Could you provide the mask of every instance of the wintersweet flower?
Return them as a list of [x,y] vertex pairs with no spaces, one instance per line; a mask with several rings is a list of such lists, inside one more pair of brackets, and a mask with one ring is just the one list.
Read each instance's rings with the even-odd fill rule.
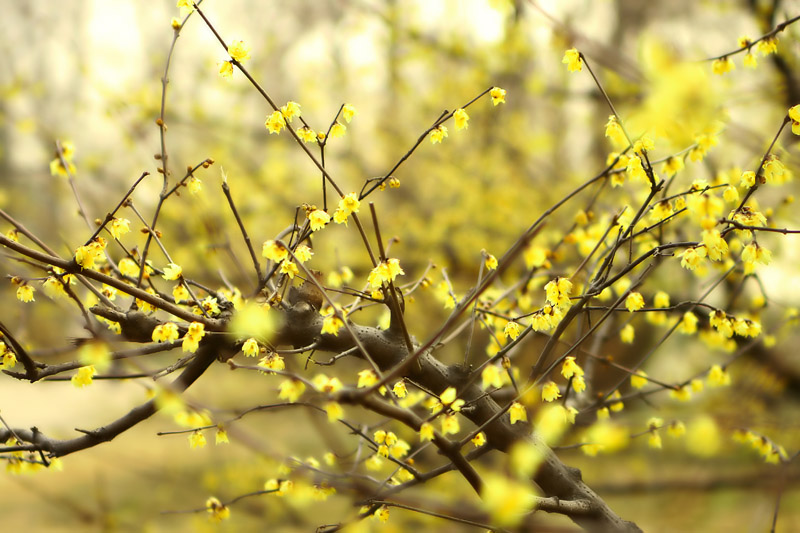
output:
[[509,321],[505,326],[503,332],[505,336],[513,340],[519,336],[521,332],[521,327],[519,323],[513,321]]
[[330,215],[324,211],[316,209],[310,213],[309,212],[308,219],[309,219],[312,231],[317,231],[324,228],[325,226],[331,219]]
[[219,75],[224,79],[230,79],[233,75],[233,65],[231,61],[226,60],[219,63]]
[[235,61],[239,62],[243,62],[250,59],[250,47],[245,43],[241,40],[234,40],[228,47],[228,53]]
[[130,231],[130,222],[128,219],[120,218],[113,218],[108,227],[108,228],[112,235],[115,239],[119,239]]
[[525,407],[521,403],[517,402],[513,402],[509,409],[510,423],[514,424],[519,421],[527,421],[527,413]]
[[723,58],[715,59],[712,63],[712,69],[713,73],[718,75],[722,75],[735,69],[735,65],[728,56]]
[[346,126],[337,121],[331,128],[330,133],[330,138],[339,138],[344,136],[346,132]]
[[543,386],[541,395],[543,400],[547,402],[551,402],[562,396],[556,383],[552,381],[549,381]]
[[288,251],[284,245],[273,240],[268,240],[262,244],[262,256],[267,259],[276,262],[282,261],[288,257]]
[[447,127],[443,125],[439,125],[439,126],[431,131],[429,135],[432,144],[441,143],[443,139],[448,136],[448,132]]
[[356,109],[350,104],[345,104],[342,109],[342,116],[348,124],[353,118],[357,113]]
[[453,118],[454,116],[455,127],[457,131],[468,128],[469,117],[465,110],[459,107],[454,113]]
[[496,106],[501,103],[505,103],[506,90],[498,87],[494,87],[490,90],[490,94],[492,101],[493,105]]
[[166,322],[155,327],[152,333],[152,340],[155,342],[170,342],[179,339],[179,332],[176,324],[171,322]]
[[566,64],[569,72],[581,71],[583,62],[580,52],[575,48],[570,49],[566,50],[563,58],[562,63]]
[[617,119],[616,115],[610,115],[605,126],[605,136],[609,138],[614,143],[619,146],[627,146],[627,140],[625,136],[624,131]]
[[288,122],[291,123],[294,117],[300,116],[301,112],[301,107],[299,103],[293,101],[289,101],[283,106],[281,106],[280,111],[281,116]]
[[265,127],[269,130],[270,134],[279,134],[282,129],[286,127],[286,121],[280,111],[274,111],[267,119],[265,122]]

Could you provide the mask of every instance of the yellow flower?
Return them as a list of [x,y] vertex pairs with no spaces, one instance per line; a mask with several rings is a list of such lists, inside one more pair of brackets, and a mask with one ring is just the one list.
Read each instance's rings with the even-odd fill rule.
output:
[[225,79],[230,79],[233,75],[233,65],[231,61],[226,60],[219,63],[219,76]]
[[721,236],[720,232],[714,228],[710,230],[704,230],[702,234],[703,240],[709,259],[716,261],[722,260],[728,254],[728,244]]
[[169,281],[176,280],[181,277],[182,273],[182,267],[174,263],[169,263],[169,265],[163,269],[163,278]]
[[634,152],[642,153],[646,151],[650,151],[654,149],[654,142],[652,138],[648,135],[644,135],[634,143],[633,148]]
[[729,373],[719,365],[713,365],[710,370],[708,374],[708,382],[710,386],[716,387],[720,387],[730,385],[731,381]]
[[479,447],[483,446],[486,442],[486,437],[484,433],[480,432],[474,436],[471,440],[471,441],[475,447]]
[[331,218],[329,214],[324,211],[318,209],[314,209],[308,216],[311,226],[312,231],[317,231],[325,227],[325,225],[329,222]]
[[634,155],[630,157],[626,166],[626,171],[631,180],[638,180],[643,181],[647,179],[647,175],[642,165],[641,159],[638,155]]
[[350,123],[352,119],[357,113],[356,109],[350,104],[345,104],[342,109],[342,115],[346,122]]
[[618,146],[627,146],[627,140],[625,136],[624,131],[617,119],[616,115],[610,115],[605,127],[605,136],[609,138],[612,142]]
[[106,246],[106,241],[101,237],[96,237],[92,242],[87,245],[77,248],[75,254],[75,260],[83,269],[93,269],[95,261],[101,258]]
[[722,58],[716,59],[712,62],[712,70],[714,74],[722,75],[735,69],[735,64],[727,56]]
[[124,276],[132,277],[138,277],[139,272],[139,268],[134,260],[128,257],[120,259],[118,263],[118,267],[120,271]]
[[34,301],[34,293],[35,291],[33,286],[27,284],[23,284],[18,287],[16,292],[16,296],[19,301],[26,303]]
[[587,389],[586,383],[583,375],[577,375],[573,377],[572,383],[572,387],[576,393],[580,393]]
[[303,382],[289,379],[282,382],[279,387],[279,398],[289,401],[291,403],[295,403],[307,388]]
[[13,351],[8,350],[4,343],[0,340],[0,363],[4,368],[4,370],[9,370],[15,367],[17,362],[16,356]]
[[280,108],[281,115],[287,122],[291,123],[293,118],[301,115],[301,107],[299,103],[292,101],[288,101],[285,105]]
[[172,292],[173,297],[176,303],[180,303],[181,301],[185,301],[189,300],[190,296],[188,291],[186,287],[181,283],[175,286]]
[[96,368],[92,365],[87,366],[83,366],[79,368],[76,374],[72,376],[71,381],[75,387],[80,388],[91,385],[93,380],[93,377],[96,373]]
[[680,171],[684,169],[684,160],[680,157],[669,157],[664,163],[661,170],[664,175],[669,178],[675,175]]
[[496,270],[498,265],[498,261],[495,256],[492,255],[487,253],[486,256],[485,261],[485,265],[488,270]]
[[454,113],[454,117],[455,127],[457,131],[468,128],[468,124],[469,116],[463,108],[458,108]]
[[358,377],[357,388],[366,388],[371,386],[378,382],[378,377],[373,370],[369,369],[365,369],[358,373]]
[[759,41],[756,45],[756,50],[762,54],[762,56],[766,56],[770,54],[777,53],[777,43],[778,41],[776,37],[770,37]]
[[510,423],[514,424],[519,421],[527,421],[527,413],[525,407],[521,403],[517,402],[513,402],[509,409]]
[[257,341],[253,338],[248,338],[243,344],[241,349],[244,354],[248,357],[256,357],[260,352],[260,348]]
[[274,352],[270,352],[269,354],[261,358],[257,366],[261,367],[265,369],[265,374],[271,375],[270,374],[274,375],[274,372],[270,371],[281,371],[285,369],[285,363],[284,358]]
[[289,279],[293,279],[295,275],[299,275],[299,270],[296,264],[287,259],[281,262],[279,271],[283,274],[288,275]]
[[633,342],[635,335],[635,330],[632,324],[626,324],[620,332],[620,338],[623,343],[630,344]]
[[685,402],[691,400],[691,389],[687,386],[683,386],[676,390],[670,390],[670,396],[676,400]]
[[489,364],[490,365],[485,366],[481,373],[482,381],[482,387],[485,389],[491,386],[497,388],[501,388],[503,384],[501,371],[497,366]]
[[270,134],[278,134],[282,129],[286,127],[286,122],[283,116],[280,111],[274,111],[267,119],[265,122],[265,127],[269,130]]
[[512,321],[506,324],[503,331],[504,335],[509,338],[513,340],[517,338],[520,334],[521,330],[520,324],[516,322]]
[[380,522],[385,523],[389,520],[389,509],[386,505],[382,505],[379,509],[375,511],[372,516],[379,520]]
[[688,248],[678,255],[681,257],[681,266],[689,270],[694,270],[699,266],[701,261],[706,255],[706,248],[702,245],[697,247]]
[[295,256],[300,263],[304,263],[309,260],[314,254],[310,247],[306,245],[299,245],[295,251]]
[[419,432],[420,436],[420,441],[432,441],[434,437],[434,428],[430,423],[426,422],[421,425]]
[[655,432],[651,432],[650,437],[649,435],[648,443],[651,448],[658,449],[662,449],[662,440],[659,434]]
[[683,422],[679,421],[674,421],[668,426],[667,431],[670,436],[674,438],[678,438],[684,435],[686,431],[686,428]]
[[785,180],[786,168],[784,164],[778,159],[774,155],[770,154],[765,161],[763,165],[764,177],[767,183],[774,184],[782,184]]
[[558,307],[566,307],[570,305],[570,301],[569,296],[573,286],[571,281],[567,278],[559,277],[550,281],[545,285],[546,297],[547,302]]
[[238,62],[243,62],[250,59],[250,47],[240,40],[234,40],[228,47],[228,52],[231,57]]
[[561,374],[567,379],[571,378],[574,376],[583,376],[584,372],[582,368],[575,362],[575,357],[571,356],[566,357],[562,366]]
[[723,197],[726,202],[731,203],[739,203],[739,194],[737,189],[734,186],[730,185],[723,191]]
[[176,324],[171,322],[166,322],[155,327],[152,333],[152,340],[155,342],[168,342],[176,340],[179,338],[179,332]]
[[641,294],[637,292],[632,292],[626,297],[625,304],[626,308],[631,312],[633,312],[643,308],[644,306],[644,300]]
[[572,49],[566,50],[563,58],[562,63],[567,65],[568,71],[571,72],[581,71],[583,61],[580,52],[574,48],[570,48]]
[[330,133],[330,138],[339,138],[345,135],[346,130],[346,126],[337,121],[331,128]]
[[647,374],[643,371],[639,370],[637,374],[632,374],[630,379],[632,387],[636,389],[640,389],[644,387],[648,382],[647,378],[646,380]]
[[338,377],[329,378],[324,374],[319,374],[312,380],[314,385],[319,391],[332,394],[335,393],[343,388],[343,384]]
[[491,95],[493,105],[496,106],[501,103],[505,103],[506,90],[498,87],[493,87],[490,91],[490,97]]
[[276,263],[282,261],[288,257],[288,251],[282,244],[272,240],[265,241],[262,246],[262,256]]
[[429,135],[432,144],[441,143],[443,139],[448,136],[448,131],[446,126],[441,125],[431,131]]
[[746,245],[741,255],[743,260],[747,263],[756,263],[756,262],[767,265],[771,262],[771,252],[768,250],[760,246],[757,242],[754,241]]
[[226,444],[230,442],[228,436],[227,432],[223,426],[217,426],[217,430],[215,434],[215,444],[217,445],[222,444]]
[[357,193],[353,192],[346,195],[340,199],[337,209],[347,213],[348,214],[356,213],[359,211],[360,203]]
[[342,419],[344,416],[344,411],[342,407],[339,403],[335,402],[328,402],[325,406],[325,410],[327,414],[329,422],[332,423]]
[[220,522],[230,518],[230,509],[224,505],[215,497],[210,497],[206,502],[206,508],[209,514],[209,520],[213,522]]
[[543,400],[547,402],[551,402],[561,397],[561,394],[558,387],[556,383],[552,381],[549,381],[543,386],[541,395]]
[[395,383],[392,389],[394,395],[401,399],[406,397],[408,393],[404,380],[402,380]]
[[756,176],[754,171],[746,171],[741,174],[740,180],[740,185],[747,187],[753,187],[755,184],[755,180]]
[[313,130],[306,126],[298,129],[297,132],[298,136],[306,143],[312,142],[316,142],[317,138],[316,134]]
[[190,444],[191,448],[200,448],[205,447],[206,443],[205,435],[199,431],[193,431],[188,437]]
[[795,105],[788,110],[788,115],[790,119],[794,122],[800,122],[800,105]]
[[200,340],[205,336],[204,324],[197,322],[192,322],[189,327],[185,336],[184,337],[182,345],[182,351],[186,352],[187,351],[193,353],[198,349]]
[[119,239],[130,231],[129,224],[130,226],[130,221],[126,219],[122,218],[114,218],[109,225],[109,230],[115,239]]
[[386,262],[382,262],[371,271],[368,277],[368,281],[371,287],[378,288],[385,282],[393,281],[397,275],[404,274],[404,272],[400,266],[399,261],[395,258],[389,258]]
[[459,421],[457,415],[452,414],[450,415],[445,415],[442,419],[442,435],[457,434],[460,430],[460,426]]

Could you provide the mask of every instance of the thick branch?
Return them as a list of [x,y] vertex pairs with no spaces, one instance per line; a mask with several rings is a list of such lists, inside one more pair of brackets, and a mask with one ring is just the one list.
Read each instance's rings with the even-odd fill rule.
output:
[[[12,433],[31,445],[22,448],[34,451],[46,451],[50,456],[58,457],[96,446],[101,443],[110,441],[120,434],[148,418],[159,410],[155,400],[151,400],[133,409],[127,414],[107,425],[91,431],[83,431],[83,436],[72,439],[62,440],[49,438],[35,427],[30,429],[14,429]],[[201,376],[213,362],[224,347],[220,341],[212,337],[198,348],[194,358],[182,373],[171,385],[171,389],[176,392],[183,392]],[[13,434],[7,429],[0,429],[0,442],[7,440]]]
[[[581,479],[579,471],[565,465],[535,434],[531,435],[530,428],[520,424],[512,425],[507,413],[486,425],[485,432],[490,445],[502,451],[508,451],[513,442],[526,438],[539,449],[545,459],[534,479],[548,498],[579,502],[580,513],[570,513],[571,506],[563,506],[559,508],[579,525],[590,531],[641,531],[636,525],[619,517]],[[495,416],[502,408],[476,384],[465,385],[468,374],[461,366],[448,366],[438,361],[428,352],[419,358],[419,364],[411,366],[405,377],[435,393],[440,393],[450,386],[456,387],[459,397],[465,400],[469,408],[461,410],[474,424],[481,425]],[[311,340],[316,339],[316,350],[342,352],[354,347],[356,343],[349,332],[341,331],[339,335],[320,334],[323,318],[307,303],[299,302],[286,311],[287,316],[282,330],[276,338],[276,344],[290,344],[297,347],[308,345]],[[392,369],[409,355],[401,335],[375,328],[353,325],[352,330],[372,358],[382,370]],[[555,510],[552,505],[548,510]]]

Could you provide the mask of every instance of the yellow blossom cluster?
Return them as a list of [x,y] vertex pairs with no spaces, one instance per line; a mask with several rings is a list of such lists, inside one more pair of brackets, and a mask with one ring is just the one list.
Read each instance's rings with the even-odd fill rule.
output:
[[100,236],[96,237],[88,244],[77,248],[75,252],[75,262],[84,269],[93,269],[97,260],[102,258],[106,245],[106,241]]
[[788,461],[789,458],[784,447],[775,443],[766,437],[750,430],[738,429],[733,432],[732,437],[734,441],[749,445],[761,455],[767,463],[776,464]]
[[368,277],[368,284],[374,289],[378,289],[385,283],[392,282],[399,275],[405,274],[399,263],[399,260],[395,258],[390,258],[384,261],[383,261],[373,268]]

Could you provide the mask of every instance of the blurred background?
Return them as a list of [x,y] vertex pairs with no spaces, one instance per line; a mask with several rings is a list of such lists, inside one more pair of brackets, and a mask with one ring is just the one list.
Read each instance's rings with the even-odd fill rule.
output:
[[[737,49],[740,36],[758,37],[782,21],[800,14],[800,1],[542,1],[480,0],[335,1],[206,0],[201,7],[227,42],[240,38],[253,48],[246,67],[278,104],[296,100],[311,128],[325,131],[344,102],[358,109],[343,138],[328,141],[325,164],[345,192],[360,190],[366,179],[385,175],[444,110],[457,109],[492,85],[507,89],[506,104],[493,106],[487,96],[468,108],[470,125],[435,146],[426,140],[394,174],[402,186],[373,194],[385,240],[395,238],[389,255],[400,258],[408,282],[426,274],[437,285],[444,267],[458,298],[476,282],[483,248],[499,257],[544,210],[602,169],[613,147],[602,134],[610,112],[588,72],[569,73],[560,58],[572,46],[583,52],[633,136],[654,131],[656,160],[686,150],[703,132],[720,131],[719,143],[702,162],[689,162],[678,178],[680,191],[697,179],[720,184],[756,167],[790,106],[800,103],[799,25],[779,33],[778,54],[760,58],[757,69],[745,69],[738,54],[734,71],[718,77],[704,60]],[[0,207],[66,257],[90,236],[66,179],[49,174],[57,140],[75,143],[76,188],[91,220],[103,217],[144,171],[152,173],[133,194],[135,206],[150,220],[162,183],[158,168],[161,81],[173,36],[170,19],[182,16],[174,1],[77,0],[20,2],[0,0],[5,21],[0,45]],[[285,457],[318,455],[328,446],[312,413],[267,413],[257,414],[231,429],[232,444],[190,451],[184,436],[154,436],[175,427],[170,417],[156,417],[107,444],[66,458],[64,472],[0,477],[0,514],[9,529],[27,526],[31,531],[118,530],[248,530],[307,531],[324,515],[336,521],[352,512],[345,497],[317,503],[309,523],[308,505],[265,497],[250,499],[232,509],[237,519],[213,527],[203,513],[161,515],[162,511],[197,509],[211,493],[223,499],[259,489],[267,479],[277,477]],[[239,71],[228,81],[216,74],[227,54],[195,14],[181,31],[172,56],[166,100],[166,142],[172,181],[208,157],[216,164],[198,172],[204,191],[168,200],[159,225],[165,245],[186,274],[213,287],[234,284],[247,296],[253,288],[247,253],[220,188],[222,168],[253,241],[259,245],[290,225],[300,204],[322,205],[319,172],[287,134],[269,135],[263,124],[271,109]],[[784,489],[777,531],[792,531],[800,521],[797,467],[778,472],[746,448],[729,441],[726,433],[720,454],[703,458],[672,442],[657,452],[638,442],[619,455],[588,459],[578,451],[564,451],[565,462],[584,469],[584,478],[622,515],[649,531],[767,531],[771,523],[778,489]],[[792,348],[796,336],[800,249],[796,237],[774,234],[758,239],[776,258],[759,276],[766,298],[763,321],[775,323],[776,345],[736,364],[736,390],[709,394],[689,405],[658,406],[655,416],[685,418],[709,412],[723,429],[756,428],[795,452],[799,446],[800,359]],[[98,382],[84,390],[56,381],[28,384],[0,375],[0,413],[11,426],[36,426],[58,438],[112,421],[145,398],[148,381]],[[35,306],[16,303],[12,284],[0,286],[0,318],[48,362],[71,360],[66,338],[86,335],[73,305],[37,295]],[[188,395],[191,402],[227,413],[275,399],[275,383],[217,365]],[[354,227],[335,226],[314,242],[313,268],[329,273],[346,265],[363,281],[370,267]],[[718,358],[721,347],[678,338],[666,344],[647,372],[674,381]],[[800,217],[791,203],[797,184],[758,191],[758,202],[778,227],[800,228]],[[423,292],[406,304],[412,331],[421,341],[448,315],[434,294]],[[555,214],[536,241],[549,247],[574,228],[573,219],[587,196]],[[652,283],[679,299],[706,289],[708,280],[678,277],[665,269]],[[608,344],[620,360],[640,351],[657,333],[656,325],[642,325],[635,345]],[[605,221],[637,195],[603,196],[593,210]],[[797,140],[787,131],[777,143],[781,161],[797,172]],[[26,275],[25,266],[2,253],[0,274]],[[163,355],[133,364],[143,372],[168,364],[175,356]],[[643,403],[626,414],[640,425],[655,413]],[[380,527],[389,532],[434,524],[396,521]],[[136,234],[128,237],[131,247],[145,243],[132,211],[127,213]],[[463,358],[463,343],[439,355],[450,363]],[[455,477],[444,476],[434,484],[450,492]],[[577,252],[573,247],[552,259],[566,264]],[[340,372],[352,375],[360,366],[345,361]],[[376,324],[381,313],[368,311],[361,319]],[[731,285],[717,304],[738,290]],[[569,528],[569,522],[556,518],[550,523]]]

